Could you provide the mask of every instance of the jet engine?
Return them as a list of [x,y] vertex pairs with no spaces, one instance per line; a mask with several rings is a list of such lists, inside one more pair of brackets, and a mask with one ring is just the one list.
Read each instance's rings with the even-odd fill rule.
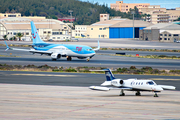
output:
[[52,55],[51,53],[51,58],[54,59],[60,59],[61,58],[61,54],[57,53],[53,53]]
[[123,86],[124,82],[122,79],[114,79],[116,80],[112,80],[111,83],[113,86],[118,87]]

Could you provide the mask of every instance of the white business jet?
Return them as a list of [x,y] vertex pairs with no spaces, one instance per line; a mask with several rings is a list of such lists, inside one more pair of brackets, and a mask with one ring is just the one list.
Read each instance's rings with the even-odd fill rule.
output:
[[89,88],[93,90],[106,91],[113,90],[113,89],[117,90],[121,90],[120,95],[121,96],[125,96],[124,90],[132,91],[136,91],[136,96],[141,96],[140,90],[141,91],[151,91],[155,93],[154,96],[154,97],[158,97],[157,92],[160,92],[166,89],[167,90],[175,90],[175,87],[173,86],[162,85],[158,85],[152,80],[144,80],[130,79],[124,80],[120,79],[116,79],[112,73],[110,69],[105,69],[103,70],[92,70],[95,71],[105,71],[106,79],[106,81],[105,82],[100,85],[102,86],[90,86]]

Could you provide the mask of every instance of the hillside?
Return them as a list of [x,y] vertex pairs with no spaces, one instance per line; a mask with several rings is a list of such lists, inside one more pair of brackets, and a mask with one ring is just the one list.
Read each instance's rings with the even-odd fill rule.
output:
[[0,12],[3,13],[8,12],[15,13],[15,12],[23,14],[21,15],[24,16],[44,16],[48,18],[51,18],[56,19],[59,17],[66,17],[70,15],[68,11],[69,10],[73,10],[73,17],[77,18],[76,22],[74,24],[88,25],[96,22],[99,21],[99,14],[102,13],[108,13],[112,16],[120,16],[123,18],[130,18],[132,15],[131,16],[129,12],[128,14],[113,10],[107,7],[107,5],[100,5],[97,3],[91,4],[93,3],[87,2],[82,2],[78,0],[0,0]]

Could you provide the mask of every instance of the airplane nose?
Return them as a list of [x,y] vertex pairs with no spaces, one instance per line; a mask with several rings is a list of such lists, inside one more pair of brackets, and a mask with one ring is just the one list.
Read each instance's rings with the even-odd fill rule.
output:
[[163,91],[163,88],[159,86],[156,86],[154,87],[155,91]]

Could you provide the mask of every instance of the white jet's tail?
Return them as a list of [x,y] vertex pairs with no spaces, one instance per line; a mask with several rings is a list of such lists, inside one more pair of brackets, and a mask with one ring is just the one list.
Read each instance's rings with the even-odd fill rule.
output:
[[36,28],[33,21],[31,21],[31,30],[32,34],[33,44],[44,43],[45,43],[45,42],[41,40]]
[[100,85],[102,86],[90,86],[89,88],[93,90],[105,91],[109,91],[111,89],[109,88],[104,86],[111,86],[111,81],[115,79],[116,79],[112,73],[110,69],[104,69],[102,70],[89,70],[92,71],[105,71],[106,79],[106,81],[105,82]]

